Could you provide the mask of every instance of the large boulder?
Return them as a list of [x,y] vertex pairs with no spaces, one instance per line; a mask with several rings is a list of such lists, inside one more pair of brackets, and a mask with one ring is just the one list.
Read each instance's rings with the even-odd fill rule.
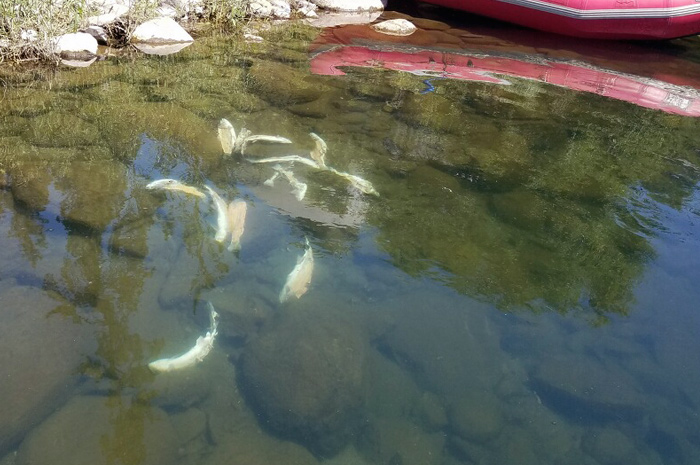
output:
[[307,305],[303,308],[292,303],[280,317],[264,328],[259,337],[248,345],[242,357],[242,387],[247,398],[261,416],[264,424],[280,436],[298,441],[317,454],[330,455],[338,452],[357,431],[364,397],[369,345],[359,324],[343,314],[320,306]]

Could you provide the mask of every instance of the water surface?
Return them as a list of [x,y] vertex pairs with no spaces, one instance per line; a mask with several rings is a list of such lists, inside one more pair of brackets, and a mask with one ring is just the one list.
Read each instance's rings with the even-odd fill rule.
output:
[[[691,108],[699,42],[690,38],[664,45],[588,44],[583,48],[511,40],[512,33],[423,21],[419,40],[379,39],[364,25],[323,31],[299,24],[266,32],[267,44],[246,44],[230,38],[204,38],[171,57],[116,56],[83,69],[17,71],[0,68],[5,93],[0,105],[0,296],[2,302],[0,452],[5,463],[250,464],[695,464],[700,456],[697,283],[700,278],[700,139],[696,118],[681,111]],[[271,164],[253,164],[238,154],[223,156],[216,133],[221,117],[254,133],[287,136],[292,146],[250,145],[246,158],[310,153],[317,133],[328,145],[327,164],[371,181],[380,196],[365,195],[337,175],[296,163],[291,170],[309,189],[299,202],[284,179],[265,185],[274,172]],[[165,177],[216,190],[226,201],[245,199],[249,209],[240,251],[231,252],[215,241],[216,212],[209,199],[145,189],[148,182]],[[208,300],[221,315],[215,348],[200,364],[181,371],[154,375],[147,363],[184,352],[209,329]],[[279,293],[309,239],[316,262],[310,288],[301,298],[280,304]],[[586,69],[584,81],[551,82],[533,71],[562,69],[569,78]],[[442,61],[442,69],[411,68],[409,59],[421,56]],[[663,110],[627,97],[660,93]],[[610,90],[621,82],[634,92],[623,96]]]

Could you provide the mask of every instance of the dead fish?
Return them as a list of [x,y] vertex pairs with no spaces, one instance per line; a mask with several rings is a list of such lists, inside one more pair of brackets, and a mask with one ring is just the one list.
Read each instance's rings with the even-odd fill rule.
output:
[[315,147],[310,153],[311,158],[323,169],[327,168],[325,161],[325,158],[327,150],[327,145],[323,139],[319,136],[312,132],[313,133],[308,134],[314,139],[315,143]]
[[276,179],[280,176],[280,173],[276,172],[270,177],[270,178],[265,181],[264,180],[264,185],[271,187],[274,187],[274,183]]
[[146,185],[146,189],[152,190],[159,189],[182,192],[187,194],[196,196],[201,198],[205,198],[207,196],[197,188],[182,183],[174,179],[169,179],[167,178],[154,181]]
[[235,140],[233,151],[236,153],[242,153],[246,140],[250,137],[252,133],[247,128],[242,128]]
[[247,203],[242,200],[233,200],[228,206],[228,228],[231,234],[231,239],[227,250],[231,251],[240,250],[240,240],[244,231],[247,208]]
[[288,276],[279,298],[281,303],[292,297],[299,298],[306,293],[310,284],[314,266],[313,252],[307,237],[306,239],[306,250],[302,257],[298,258],[296,266]]
[[248,135],[243,141],[240,150],[241,155],[245,155],[245,150],[250,143],[263,142],[267,143],[290,144],[293,142],[286,138],[278,136],[260,135]]
[[296,155],[289,155],[283,156],[259,159],[245,159],[251,163],[290,163],[297,162],[305,164],[313,168],[318,169],[322,168],[314,161],[310,159]]
[[303,200],[308,187],[305,183],[298,181],[292,172],[283,168],[279,164],[272,167],[278,173],[284,176],[288,181],[292,187],[293,191],[292,191],[295,196],[299,201]]
[[343,172],[341,172],[333,168],[329,168],[330,171],[339,176],[347,180],[356,188],[362,192],[366,194],[372,195],[379,196],[379,194],[370,182],[358,176]]
[[192,366],[201,361],[209,354],[213,347],[214,342],[218,332],[218,314],[215,310],[212,304],[208,302],[210,313],[210,330],[203,336],[198,337],[193,347],[183,354],[175,357],[160,359],[149,363],[148,366],[153,372],[168,372]]
[[218,128],[218,138],[221,144],[224,154],[228,155],[232,154],[236,139],[236,132],[234,128],[230,122],[225,119],[221,119]]
[[205,186],[209,192],[214,202],[217,212],[217,229],[215,237],[216,241],[221,243],[224,242],[229,233],[229,223],[227,207],[226,203],[211,187]]

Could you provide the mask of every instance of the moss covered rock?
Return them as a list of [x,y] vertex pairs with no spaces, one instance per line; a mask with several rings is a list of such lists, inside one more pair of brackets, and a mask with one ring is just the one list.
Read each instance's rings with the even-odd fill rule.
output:
[[321,308],[290,308],[289,310],[265,328],[259,338],[250,343],[243,355],[242,362],[243,387],[247,397],[261,414],[263,424],[284,437],[295,439],[321,455],[337,453],[348,441],[358,428],[359,411],[364,403],[364,387],[369,346],[359,325],[339,312]]

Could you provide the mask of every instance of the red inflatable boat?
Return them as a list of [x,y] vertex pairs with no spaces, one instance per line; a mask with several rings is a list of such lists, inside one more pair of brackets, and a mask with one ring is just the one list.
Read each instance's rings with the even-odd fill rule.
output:
[[[685,116],[700,117],[700,64],[654,52],[636,44],[606,43],[607,47],[601,49],[598,42],[592,44],[562,37],[550,44],[541,41],[528,45],[527,40],[530,31],[518,31],[525,34],[500,39],[481,35],[475,30],[444,29],[440,30],[419,29],[409,37],[397,37],[380,34],[367,25],[348,25],[324,30],[311,46],[311,73],[322,75],[344,76],[346,67],[377,67],[409,73],[426,78],[426,88],[422,93],[431,93],[436,78],[489,83],[499,85],[510,85],[512,79],[526,79],[628,102],[640,106]],[[577,49],[566,50],[573,43]]]
[[700,33],[700,1],[696,0],[424,0],[425,2],[465,11],[545,31],[586,38],[615,39],[671,39]]

